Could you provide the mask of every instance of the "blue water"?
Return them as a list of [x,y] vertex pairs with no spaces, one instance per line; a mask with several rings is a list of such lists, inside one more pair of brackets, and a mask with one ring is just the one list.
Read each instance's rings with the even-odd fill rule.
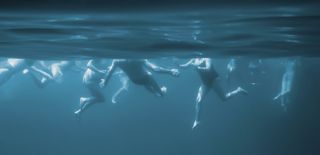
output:
[[200,54],[213,56],[238,55],[255,55],[268,56],[301,55],[313,56],[319,53],[318,39],[320,23],[320,14],[316,5],[288,6],[281,6],[221,7],[215,7],[208,9],[154,11],[128,12],[59,12],[42,12],[36,11],[0,12],[0,32],[2,36],[0,42],[1,55],[11,57],[22,57],[43,58],[84,56],[123,57],[140,57],[179,56],[196,56]]
[[[203,103],[203,116],[200,126],[195,130],[191,129],[195,113],[194,104],[197,91],[201,83],[200,79],[193,69],[181,69],[179,78],[155,73],[154,77],[160,85],[167,85],[168,91],[163,98],[154,96],[143,87],[130,83],[129,90],[120,95],[118,104],[111,104],[111,96],[122,85],[115,75],[103,91],[106,98],[105,102],[96,105],[86,111],[80,121],[75,117],[74,112],[78,107],[79,97],[88,94],[82,83],[83,71],[65,71],[62,83],[51,83],[45,88],[38,88],[30,77],[18,73],[0,87],[0,155],[65,155],[69,154],[84,155],[90,154],[99,155],[111,154],[116,155],[138,154],[171,155],[208,155],[219,154],[225,155],[314,154],[319,154],[320,136],[319,112],[320,108],[318,91],[320,87],[319,56],[319,38],[320,16],[316,6],[274,6],[268,7],[217,8],[204,10],[153,12],[59,12],[0,12],[0,55],[4,58],[28,58],[36,60],[79,60],[84,67],[87,60],[93,57],[105,58],[107,64],[111,63],[111,58],[152,58],[151,61],[165,67],[174,67],[192,57],[213,57],[215,66],[222,80],[222,84],[227,91],[240,85],[248,89],[249,95],[236,97],[223,103],[212,90]],[[281,89],[281,79],[285,71],[284,62],[289,58],[299,59],[296,71],[289,102],[286,110],[273,99]],[[243,66],[239,67],[237,76],[228,83],[227,78],[227,63],[232,58],[241,58]],[[254,62],[263,60],[263,65],[256,69],[248,68],[250,62]]]

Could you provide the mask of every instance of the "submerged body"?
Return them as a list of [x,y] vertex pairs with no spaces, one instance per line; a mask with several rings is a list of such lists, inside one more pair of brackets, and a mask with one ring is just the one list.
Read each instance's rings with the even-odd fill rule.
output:
[[187,62],[186,64],[180,65],[180,67],[184,67],[193,66],[196,70],[201,79],[202,83],[198,91],[197,97],[196,100],[196,113],[194,122],[192,128],[193,128],[197,127],[200,122],[201,107],[201,103],[202,103],[204,98],[211,89],[213,89],[217,94],[222,101],[225,101],[236,95],[241,94],[248,94],[245,90],[240,87],[228,93],[225,93],[221,86],[221,85],[218,79],[219,75],[218,74],[214,68],[212,61],[210,58],[194,58]]
[[100,87],[99,88],[99,84],[105,73],[105,71],[103,70],[98,69],[95,65],[100,62],[96,61],[98,60],[89,60],[89,61],[87,64],[87,68],[84,73],[83,78],[83,83],[85,87],[89,92],[91,96],[89,97],[80,97],[80,102],[79,109],[74,112],[77,115],[81,114],[84,110],[88,108],[88,106],[93,104],[95,103],[104,102],[105,100],[103,93]]
[[76,61],[68,61],[62,60],[64,61],[55,61],[48,64],[46,62],[42,61],[40,61],[40,65],[48,71],[51,77],[51,80],[45,78],[47,77],[41,77],[43,78],[45,82],[43,82],[42,87],[46,86],[49,82],[52,82],[61,83],[63,80],[64,73],[69,70],[77,69],[75,70],[77,71],[81,71],[86,70],[86,68],[82,68],[77,66],[75,62]]
[[[116,98],[122,91],[127,90],[128,86],[128,80],[129,80],[136,84],[145,86],[149,91],[159,96],[163,96],[166,90],[165,87],[160,88],[153,77],[152,78],[152,73],[147,70],[147,67],[152,68],[153,70],[158,72],[169,73],[173,75],[178,75],[178,70],[170,70],[163,68],[157,66],[153,64],[146,60],[113,60],[111,65],[108,68],[108,72],[99,69],[94,65],[97,61],[90,60],[88,63],[87,68],[84,74],[83,78],[83,82],[87,89],[89,90],[91,97],[80,97],[80,108],[74,114],[80,114],[91,105],[101,102],[105,102],[105,98],[103,95],[101,88],[105,86],[106,81],[110,79],[116,69],[120,68],[122,72],[118,72],[119,77],[122,83],[122,87],[113,95],[112,100],[113,103],[117,103]],[[124,77],[124,72],[127,76],[128,77]]]
[[36,77],[36,74],[40,74],[42,76],[46,76],[47,78],[51,78],[46,72],[42,70],[37,68],[38,67],[33,66],[34,62],[34,60],[9,58],[8,60],[7,58],[7,63],[6,67],[0,68],[0,85],[4,84],[6,82],[13,76],[19,72],[21,72],[24,74],[30,73],[31,76],[35,83],[40,83],[43,81],[39,81]]
[[178,76],[179,74],[178,70],[176,69],[168,69],[161,67],[158,66],[152,63],[147,60],[135,59],[122,59],[120,60],[114,60],[109,68],[108,74],[106,76],[102,85],[105,85],[105,82],[109,80],[114,71],[118,68],[122,70],[133,83],[144,86],[145,88],[154,94],[158,96],[162,96],[164,95],[166,91],[166,87],[160,87],[153,77],[152,73],[148,70],[151,70],[155,72],[169,74],[174,76]]
[[297,60],[289,60],[285,65],[285,71],[282,77],[281,89],[279,93],[274,99],[275,100],[276,100],[280,99],[280,103],[284,110],[287,110],[286,104],[290,101],[288,101],[289,99],[288,94],[291,92],[292,88],[292,84],[294,80],[295,71],[296,61]]

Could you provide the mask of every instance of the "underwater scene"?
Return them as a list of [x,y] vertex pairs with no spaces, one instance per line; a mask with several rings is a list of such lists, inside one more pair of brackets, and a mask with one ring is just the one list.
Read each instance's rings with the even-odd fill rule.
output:
[[[318,155],[320,151],[320,50],[320,12],[318,3],[300,3],[293,5],[286,3],[279,5],[226,5],[212,5],[203,8],[155,9],[150,8],[151,2],[145,2],[149,8],[145,10],[125,11],[85,10],[79,9],[64,11],[16,9],[0,7],[0,155],[146,155]],[[92,8],[91,2],[81,1],[82,7],[87,4]],[[2,4],[10,6],[19,0]],[[47,5],[64,3],[49,1]],[[67,7],[73,3],[66,2]],[[114,2],[109,5],[121,4]],[[31,4],[39,3],[34,0]]]

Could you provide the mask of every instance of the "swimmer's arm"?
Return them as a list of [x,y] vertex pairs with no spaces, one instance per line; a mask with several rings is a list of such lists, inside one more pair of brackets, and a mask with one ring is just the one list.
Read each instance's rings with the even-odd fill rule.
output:
[[53,77],[48,73],[34,66],[31,66],[30,69],[35,72],[36,72],[49,79],[53,79]]
[[101,86],[102,88],[105,84],[106,83],[107,83],[113,74],[116,69],[117,63],[116,59],[115,61],[114,59],[112,63],[108,68],[107,71],[104,75],[102,79]]
[[99,69],[93,65],[93,60],[90,60],[87,65],[88,68],[96,72],[100,73],[105,74],[105,71]]
[[147,67],[151,69],[155,72],[168,74],[177,76],[179,73],[180,72],[176,69],[169,69],[162,67],[156,65],[147,60],[145,60],[145,63]]
[[198,69],[202,70],[206,70],[210,69],[211,65],[211,61],[212,60],[209,59],[205,60],[205,66],[204,67],[198,66]]
[[189,66],[194,64],[194,59],[190,59],[187,63],[179,65],[181,67],[185,67],[183,68],[188,67],[189,67]]

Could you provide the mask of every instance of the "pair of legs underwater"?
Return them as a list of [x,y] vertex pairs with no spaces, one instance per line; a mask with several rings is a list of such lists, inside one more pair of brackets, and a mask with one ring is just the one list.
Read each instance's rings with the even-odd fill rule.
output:
[[247,91],[240,87],[237,88],[227,93],[226,94],[222,87],[219,81],[219,78],[218,78],[214,80],[212,84],[208,85],[209,84],[202,84],[199,88],[196,100],[195,111],[196,109],[195,119],[192,128],[193,129],[199,125],[200,121],[201,110],[201,106],[203,103],[203,101],[206,96],[210,90],[213,90],[222,101],[224,102],[230,99],[235,96],[242,94],[243,95],[247,95],[248,93]]
[[78,110],[74,112],[77,116],[78,115],[87,109],[92,105],[96,103],[104,102],[105,100],[105,98],[101,89],[97,83],[88,83],[86,84],[85,85],[86,89],[88,90],[91,96],[89,97],[80,97],[80,101],[79,108]]
[[247,91],[246,91],[240,87],[228,93],[225,93],[220,84],[219,79],[219,75],[216,71],[215,69],[211,58],[192,58],[194,59],[190,59],[187,63],[179,65],[180,67],[184,68],[190,66],[192,66],[197,72],[200,77],[202,84],[199,89],[196,100],[196,104],[195,108],[196,112],[195,119],[192,128],[193,129],[198,126],[200,122],[201,106],[202,103],[204,98],[211,89],[212,89],[216,92],[218,96],[222,101],[226,101],[233,97],[234,96],[240,94],[247,94]]
[[[88,68],[89,70],[84,76],[84,82],[92,97],[80,97],[80,108],[74,114],[79,114],[90,106],[96,103],[104,102],[105,100],[102,91],[101,87],[104,87],[106,82],[113,75],[118,75],[122,85],[115,93],[112,97],[112,102],[115,103],[117,102],[117,97],[124,91],[128,89],[129,83],[129,78],[133,83],[144,86],[147,90],[158,96],[163,96],[166,91],[166,87],[160,87],[152,75],[153,74],[144,67],[152,64],[147,61],[141,60],[123,60],[119,61],[114,59],[112,63],[108,68],[108,72],[104,72],[98,69],[90,63]],[[154,66],[150,67],[159,72],[165,73],[169,73],[173,75],[178,74],[176,70],[168,70],[154,65]],[[121,71],[113,73],[116,68],[120,68]],[[85,82],[89,80],[94,78],[93,82]]]

